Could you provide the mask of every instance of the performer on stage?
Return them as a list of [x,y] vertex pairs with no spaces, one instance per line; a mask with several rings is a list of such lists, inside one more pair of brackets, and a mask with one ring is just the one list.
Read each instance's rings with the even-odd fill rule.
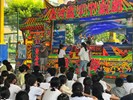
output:
[[41,43],[40,54],[40,69],[42,72],[43,73],[45,71],[47,66],[45,65],[47,65],[48,55],[48,49],[46,45],[44,39]]
[[89,56],[88,52],[89,54],[89,51],[86,44],[84,42],[82,43],[81,44],[81,48],[79,53],[78,54],[80,58],[80,74],[82,72],[82,68],[84,68],[84,71],[87,71],[87,65],[90,60]]
[[66,54],[64,48],[63,50],[64,45],[60,44],[59,46],[58,55],[58,66],[61,67],[65,67],[65,58]]

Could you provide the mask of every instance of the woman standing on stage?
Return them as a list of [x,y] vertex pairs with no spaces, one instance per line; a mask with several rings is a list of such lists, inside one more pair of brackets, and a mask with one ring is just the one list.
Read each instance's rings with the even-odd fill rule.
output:
[[85,72],[86,70],[87,72],[87,65],[90,60],[89,55],[89,49],[88,51],[87,46],[83,41],[81,44],[81,48],[79,53],[78,54],[80,58],[80,72],[81,74],[83,67]]
[[64,48],[63,50],[64,45],[62,44],[59,45],[58,56],[58,66],[61,67],[65,67],[65,56],[66,54]]

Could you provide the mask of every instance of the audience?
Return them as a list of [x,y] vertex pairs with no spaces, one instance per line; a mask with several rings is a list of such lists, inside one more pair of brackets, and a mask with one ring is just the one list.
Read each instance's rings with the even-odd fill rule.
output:
[[[11,100],[9,98],[10,97],[10,92],[8,88],[4,86],[4,87],[0,87],[0,100]],[[12,99],[11,99],[12,100]]]
[[31,75],[32,74],[28,73],[26,74],[25,74],[24,78],[25,82],[22,87],[22,90],[25,90],[26,88],[26,84],[28,84],[28,79]]
[[3,60],[2,64],[3,62],[3,66],[0,68],[0,72],[8,70],[7,69],[7,67],[6,66],[11,63],[6,60]]
[[111,88],[111,87],[108,83],[103,80],[104,76],[104,72],[103,71],[99,71],[101,72],[98,72],[99,79],[99,83],[103,86],[104,91],[109,92],[110,92]]
[[59,77],[61,75],[65,75],[66,69],[65,67],[60,67],[60,73],[56,76]]
[[123,86],[129,95],[131,89],[133,88],[133,75],[128,75],[126,78],[127,82],[123,84]]
[[34,65],[32,74],[36,76],[35,77],[37,78],[38,81],[38,77],[43,77],[42,73],[38,72],[40,71],[40,67],[39,66],[35,66]]
[[[116,78],[115,83],[116,86],[111,89],[111,86],[105,81],[103,81],[104,76],[104,72],[102,71],[98,71],[97,74],[91,76],[93,77],[86,77],[88,76],[86,71],[82,71],[81,74],[81,78],[80,76],[77,80],[77,74],[75,74],[75,71],[73,67],[71,67],[67,70],[64,66],[60,68],[60,72],[57,76],[56,73],[56,69],[54,68],[48,68],[48,73],[43,74],[39,73],[40,67],[38,66],[34,66],[33,68],[33,72],[28,72],[28,67],[25,65],[20,66],[19,69],[20,73],[14,74],[16,73],[13,73],[11,64],[7,60],[3,61],[3,68],[1,72],[0,79],[0,100],[120,100],[118,99],[125,100],[132,100],[133,96],[133,75],[128,75],[126,79],[128,80],[125,84],[122,78]],[[18,77],[18,83],[17,80],[15,75],[19,76]],[[3,70],[5,66],[6,70]]]
[[23,91],[19,91],[16,95],[16,96],[15,100],[29,100],[29,96],[27,92]]
[[37,80],[38,82],[39,87],[46,91],[46,90],[50,88],[50,83],[47,83],[44,78],[44,77],[40,75]]
[[10,92],[10,96],[9,99],[15,100],[15,98],[16,94],[22,89],[17,85],[16,84],[17,80],[15,75],[13,74],[9,74],[6,79],[4,83],[4,86],[8,87]]
[[9,65],[6,65],[8,73],[11,74],[12,73],[13,75],[13,70],[12,65],[8,64]]
[[82,71],[81,73],[81,77],[79,79],[78,77],[78,82],[82,83],[82,84],[84,87],[83,82],[84,80],[87,76],[87,72],[86,71]]
[[5,70],[1,72],[1,76],[4,78],[4,82],[7,77],[9,73],[7,73],[9,72]]
[[18,76],[18,83],[20,86],[21,88],[23,86],[25,82],[25,78],[24,77],[27,72],[26,67],[26,65],[23,65],[19,67],[20,74]]
[[77,81],[77,74],[75,74],[75,69],[72,67],[70,67],[68,71],[73,73],[73,80],[76,81]]
[[84,93],[90,95],[91,93],[92,85],[92,81],[90,77],[86,77],[83,82],[84,86]]
[[97,98],[85,97],[83,94],[83,87],[81,83],[79,82],[77,82],[73,84],[72,89],[73,94],[71,96],[70,100],[97,100]]
[[67,79],[66,86],[67,86],[71,89],[72,89],[72,85],[76,82],[73,80],[73,75],[75,75],[71,72],[67,72],[66,75]]
[[115,81],[115,85],[116,85],[113,89],[112,87],[111,93],[117,96],[117,97],[121,97],[120,98],[126,95],[127,93],[124,87],[123,86],[124,80],[121,78],[116,78]]
[[60,91],[63,93],[67,93],[65,94],[71,95],[72,93],[71,89],[70,88],[66,86],[67,79],[65,75],[62,75],[59,77],[60,81]]
[[40,100],[41,99],[44,92],[44,90],[38,87],[38,83],[36,77],[33,76],[35,75],[30,75],[28,78],[27,82],[26,83],[26,87],[25,91],[27,92],[29,96],[29,100],[34,100],[39,99]]
[[127,95],[122,97],[120,100],[133,100],[133,89],[131,89],[130,94]]
[[92,95],[95,96],[100,100],[111,100],[109,99],[114,100],[119,100],[119,98],[112,94],[112,95],[105,92],[102,85],[101,84],[100,82],[99,84],[99,76],[97,75],[93,75],[92,78],[93,83],[92,88]]
[[0,78],[0,87],[4,86],[4,79],[1,75]]
[[53,77],[55,77],[56,73],[56,69],[54,68],[50,68],[49,71],[50,77],[49,75],[46,79],[46,82],[50,82]]
[[50,86],[51,86],[45,93],[43,96],[42,100],[57,100],[58,97],[61,93],[60,89],[59,91],[60,85],[60,79],[56,77],[53,77],[50,82]]
[[58,100],[70,100],[68,95],[63,93],[59,95],[57,99]]

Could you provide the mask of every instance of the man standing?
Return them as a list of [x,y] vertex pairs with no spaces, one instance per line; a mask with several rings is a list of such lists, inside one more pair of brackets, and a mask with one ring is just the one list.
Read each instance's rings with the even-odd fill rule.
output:
[[47,65],[46,67],[47,64],[48,56],[48,49],[46,45],[44,39],[41,43],[40,52],[40,69],[42,72],[43,73],[46,69]]

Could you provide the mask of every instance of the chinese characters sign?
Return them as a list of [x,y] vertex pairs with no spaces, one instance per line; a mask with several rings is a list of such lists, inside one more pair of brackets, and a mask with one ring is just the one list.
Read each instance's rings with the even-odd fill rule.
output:
[[40,45],[33,45],[32,48],[32,57],[33,65],[35,66],[39,66],[40,64],[39,59],[40,61],[39,53],[40,55]]
[[84,3],[79,5],[73,5],[61,7],[53,8],[44,10],[48,12],[45,14],[44,15],[44,19],[47,20],[63,20],[68,19],[81,18],[86,17],[97,16],[111,14],[124,12],[133,11],[133,3],[126,0],[100,0],[102,1],[88,3]]

